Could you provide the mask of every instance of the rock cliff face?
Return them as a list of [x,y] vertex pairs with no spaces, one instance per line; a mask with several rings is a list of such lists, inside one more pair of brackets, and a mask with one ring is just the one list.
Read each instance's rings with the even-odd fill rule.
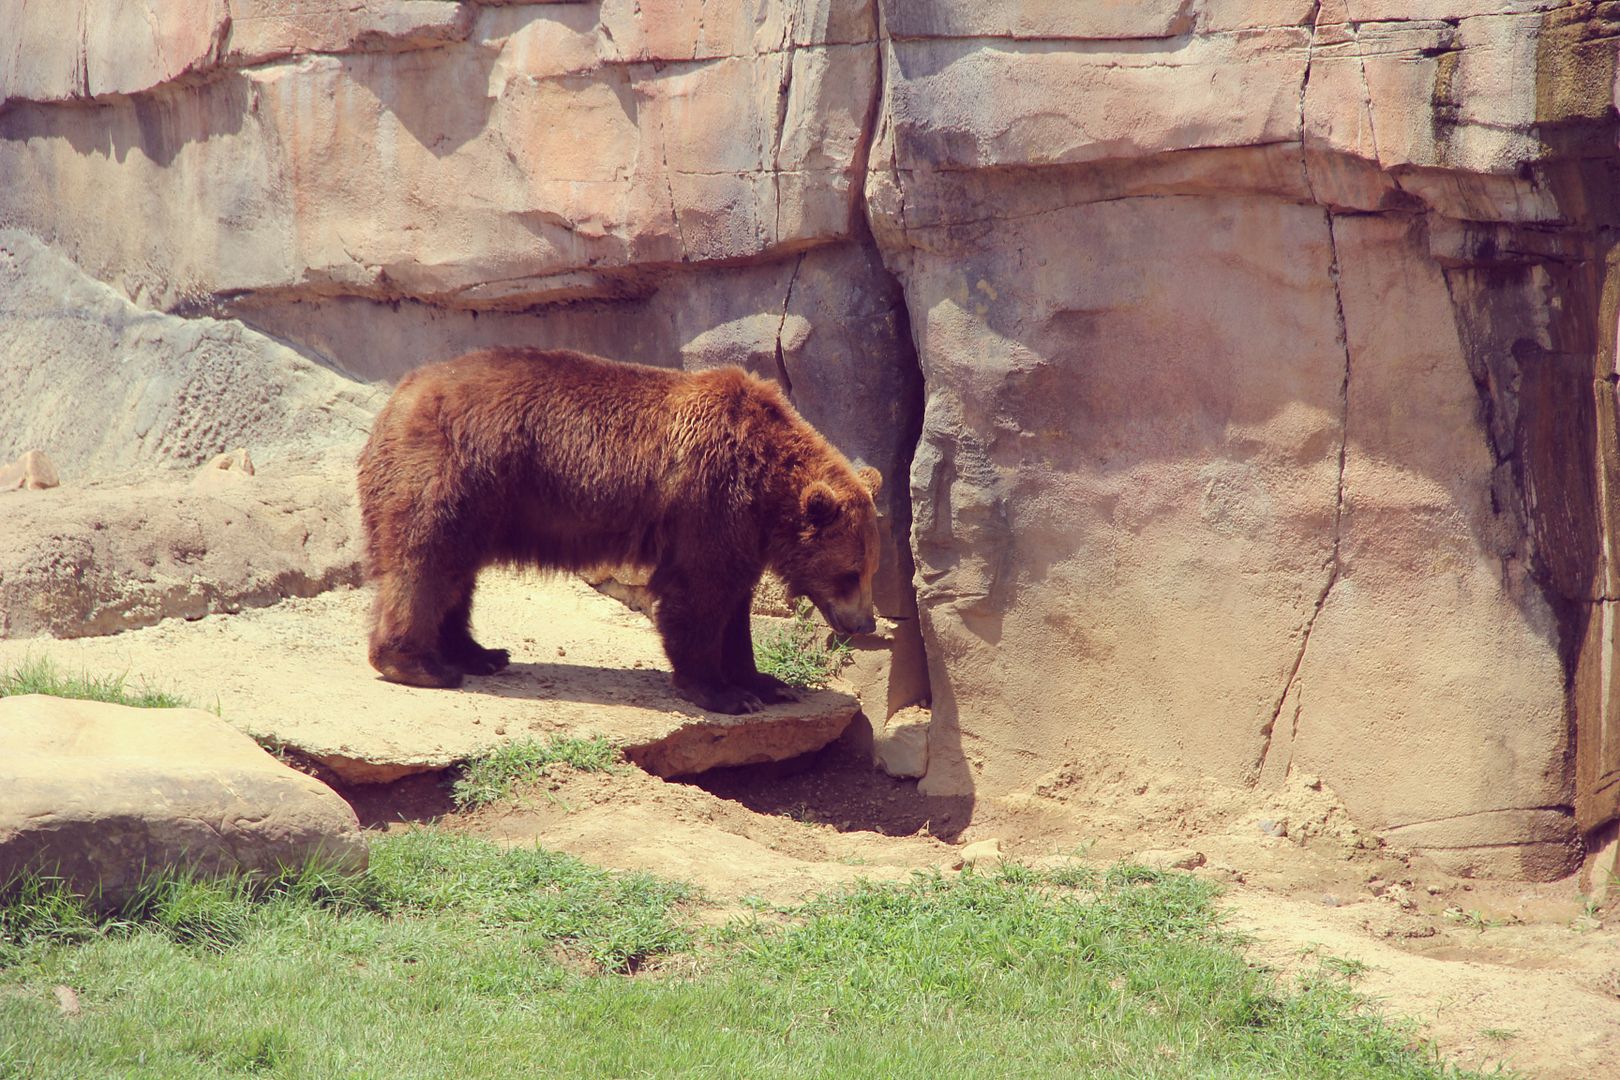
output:
[[856,458],[884,471],[890,538],[880,605],[905,640],[924,638],[933,709],[926,791],[960,795],[1028,788],[1053,769],[1113,748],[1146,753],[1189,774],[1275,783],[1291,769],[1320,774],[1365,826],[1477,872],[1556,876],[1577,864],[1581,834],[1601,838],[1620,801],[1611,526],[1616,470],[1614,57],[1620,17],[1613,4],[1460,0],[1060,0],[607,0],[571,3],[358,2],[337,8],[292,0],[148,0],[118,7],[0,0],[0,23],[20,29],[0,50],[0,223],[30,230],[146,307],[239,319],[355,376],[376,379],[481,343],[544,342],[659,364],[741,363],[784,383],[802,410]]

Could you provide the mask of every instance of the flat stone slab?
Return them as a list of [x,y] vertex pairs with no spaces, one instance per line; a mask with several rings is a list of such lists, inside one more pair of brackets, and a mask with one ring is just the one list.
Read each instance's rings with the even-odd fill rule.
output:
[[674,694],[658,635],[647,619],[573,578],[486,572],[475,597],[473,632],[486,646],[510,648],[514,662],[495,676],[471,677],[456,691],[405,687],[383,681],[367,663],[365,649],[370,590],[341,589],[233,615],[213,615],[194,621],[172,620],[105,638],[0,640],[0,666],[13,666],[29,656],[47,656],[66,671],[125,674],[219,711],[226,722],[256,737],[276,739],[324,763],[348,782],[382,782],[451,765],[504,742],[560,734],[601,734],[623,748],[627,758],[658,776],[686,775],[719,766],[781,760],[821,748],[843,732],[860,706],[851,694],[829,689],[746,716],[708,713]]
[[0,701],[0,885],[26,870],[60,875],[78,891],[116,905],[129,896],[147,874],[178,865],[202,874],[268,872],[318,859],[354,870],[366,865],[366,848],[354,811],[324,784],[286,766],[211,713],[196,709],[140,709],[111,704],[25,694]]

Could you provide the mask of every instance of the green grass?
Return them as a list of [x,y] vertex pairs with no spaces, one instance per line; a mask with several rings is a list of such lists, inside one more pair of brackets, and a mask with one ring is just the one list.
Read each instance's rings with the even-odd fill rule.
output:
[[815,622],[813,605],[806,599],[800,598],[792,622],[785,626],[768,630],[756,636],[754,643],[756,666],[760,672],[773,676],[792,686],[814,689],[823,688],[849,660],[852,651],[846,640],[836,640],[829,646],[827,630]]
[[190,707],[189,702],[175,695],[154,689],[143,683],[139,689],[131,689],[127,675],[108,675],[98,676],[82,673],[75,675],[61,670],[47,657],[28,658],[14,668],[0,670],[0,697],[31,694],[38,694],[151,708]]
[[545,742],[531,739],[504,744],[464,764],[460,775],[452,785],[452,798],[459,809],[473,809],[509,796],[518,785],[538,779],[551,767],[560,765],[583,771],[611,771],[621,759],[620,751],[603,736],[575,737],[555,736]]
[[[8,952],[0,962],[0,1077],[519,1077],[720,1076],[753,1077],[1437,1077],[1451,1074],[1409,1044],[1409,1034],[1374,1018],[1344,980],[1323,973],[1289,988],[1244,962],[1234,938],[1219,929],[1207,883],[1125,867],[1106,873],[1066,871],[1066,886],[1028,868],[855,887],[785,912],[768,908],[701,934],[691,929],[688,891],[644,876],[609,874],[569,858],[425,830],[379,839],[364,877],[310,880],[307,870],[275,883],[154,886],[138,909],[100,920],[46,889],[0,910]],[[53,989],[62,985],[79,995],[80,1015],[61,1016]]]

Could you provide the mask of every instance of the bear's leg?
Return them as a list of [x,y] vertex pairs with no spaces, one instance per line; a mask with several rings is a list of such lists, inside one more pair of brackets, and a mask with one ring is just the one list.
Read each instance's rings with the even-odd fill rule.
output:
[[746,598],[735,605],[727,622],[722,643],[724,674],[728,683],[751,690],[766,704],[798,700],[799,694],[795,689],[774,676],[760,673],[756,666],[751,633],[750,600]]
[[470,614],[476,578],[468,580],[451,594],[459,596],[444,615],[440,628],[439,645],[441,654],[449,664],[456,666],[468,675],[490,675],[509,666],[510,656],[508,650],[486,648],[478,644],[470,632]]
[[456,600],[434,575],[394,570],[382,573],[378,580],[369,650],[370,663],[388,680],[408,685],[437,688],[451,688],[461,685],[464,676],[460,670],[445,663],[439,651],[440,630],[446,611]]
[[730,684],[726,677],[723,659],[723,638],[736,598],[719,590],[711,580],[695,585],[686,575],[662,568],[653,575],[650,585],[658,598],[655,620],[673,669],[673,684],[680,694],[706,710],[731,714],[752,713],[764,706],[759,696],[752,688]]

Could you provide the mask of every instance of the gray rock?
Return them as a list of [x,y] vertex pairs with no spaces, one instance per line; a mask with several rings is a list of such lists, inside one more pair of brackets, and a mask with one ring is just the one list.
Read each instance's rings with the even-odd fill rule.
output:
[[912,707],[900,711],[890,718],[886,726],[874,735],[873,753],[876,765],[888,775],[900,778],[917,778],[926,774],[928,761],[928,733],[930,714],[926,709]]
[[307,455],[338,443],[362,440],[380,400],[378,391],[315,364],[290,348],[234,322],[207,318],[181,318],[140,308],[108,286],[90,278],[65,257],[21,231],[0,229],[0,461],[38,447],[72,477],[102,479],[135,470],[201,464],[244,442],[271,453],[272,447]]
[[1203,852],[1188,848],[1150,849],[1135,853],[1132,860],[1140,865],[1155,870],[1191,870],[1204,866],[1207,860]]
[[0,882],[26,870],[59,874],[78,890],[117,904],[151,872],[172,867],[209,875],[231,872],[269,873],[316,858],[350,870],[364,868],[368,854],[353,810],[328,787],[279,763],[252,740],[209,713],[194,709],[138,709],[119,705],[29,695],[0,699],[0,837]]
[[291,475],[209,467],[191,481],[162,478],[128,486],[75,489],[70,493],[21,491],[6,495],[6,528],[0,532],[0,638],[110,634],[176,617],[190,618],[270,604],[360,582],[360,538],[352,475],[346,454],[330,464],[308,463]]

